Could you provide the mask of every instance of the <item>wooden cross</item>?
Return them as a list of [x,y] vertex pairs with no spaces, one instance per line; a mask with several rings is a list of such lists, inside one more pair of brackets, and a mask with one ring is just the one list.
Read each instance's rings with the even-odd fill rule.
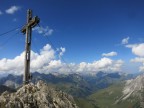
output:
[[26,34],[25,47],[25,68],[23,78],[23,82],[24,84],[28,84],[29,82],[31,77],[30,72],[30,63],[31,49],[31,42],[32,32],[32,28],[36,26],[40,21],[40,19],[36,16],[32,18],[32,10],[28,9],[27,14],[27,23],[21,30],[22,33],[25,34]]

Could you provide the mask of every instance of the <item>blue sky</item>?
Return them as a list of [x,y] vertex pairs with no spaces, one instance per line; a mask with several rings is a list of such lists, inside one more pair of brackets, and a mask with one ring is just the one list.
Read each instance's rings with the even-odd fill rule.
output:
[[[38,15],[41,20],[40,24],[45,30],[47,26],[48,31],[42,31],[45,32],[52,30],[48,37],[57,49],[61,47],[66,49],[65,53],[63,54],[63,58],[69,63],[74,63],[79,64],[82,62],[91,63],[99,60],[103,58],[102,54],[105,53],[115,52],[118,53],[114,56],[104,56],[107,58],[114,60],[120,60],[124,61],[122,68],[123,71],[130,72],[138,72],[140,67],[143,67],[142,63],[144,62],[135,60],[136,63],[130,62],[132,58],[133,59],[137,57],[142,60],[144,56],[139,54],[142,52],[137,51],[137,48],[135,53],[135,48],[142,44],[142,48],[143,48],[144,36],[144,0],[36,0],[27,1],[21,0],[22,1],[16,0],[14,1],[6,0],[1,2],[0,11],[1,11],[0,20],[1,20],[0,33],[3,33],[11,29],[22,26],[26,23],[26,10],[30,8],[33,10],[33,15]],[[13,32],[2,37],[0,37],[0,45],[4,43],[4,44],[0,49],[0,59],[2,60],[3,58],[12,59],[21,54],[24,50],[25,36],[19,33],[15,36],[16,31]],[[50,44],[44,35],[44,33],[39,33],[37,29],[33,31],[33,40],[37,47],[36,49],[32,43],[32,50],[35,52],[43,48],[46,44]],[[5,11],[13,7],[14,5],[17,9],[12,13]],[[122,44],[122,40],[127,38],[130,37],[125,44]],[[15,37],[6,42],[9,36],[14,35]],[[130,43],[133,46],[129,47]]]

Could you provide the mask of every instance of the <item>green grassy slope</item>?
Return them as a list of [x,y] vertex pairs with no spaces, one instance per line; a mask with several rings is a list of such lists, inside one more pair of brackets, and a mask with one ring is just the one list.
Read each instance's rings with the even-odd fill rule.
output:
[[131,97],[126,100],[122,101],[119,101],[117,104],[116,101],[119,100],[122,95],[122,91],[124,86],[124,83],[120,83],[120,84],[113,85],[105,89],[103,89],[94,93],[91,95],[85,98],[83,98],[75,99],[77,104],[80,108],[140,108],[139,101],[136,97]]
[[99,91],[89,96],[88,98],[96,102],[99,107],[102,108],[134,108],[134,107],[137,103],[137,99],[135,99],[132,97],[131,97],[128,99],[124,101],[121,101],[117,103],[116,102],[119,98],[120,100],[121,95],[122,97],[122,92],[124,85],[122,82],[121,84],[119,84],[113,85],[105,89]]
[[91,100],[84,98],[79,98],[75,99],[76,104],[80,107],[78,108],[99,108],[96,103],[92,100]]

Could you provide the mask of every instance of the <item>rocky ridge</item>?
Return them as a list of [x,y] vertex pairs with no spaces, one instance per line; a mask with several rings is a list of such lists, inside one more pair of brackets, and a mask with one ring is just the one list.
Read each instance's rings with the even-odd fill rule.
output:
[[126,101],[130,103],[131,105],[133,102],[134,107],[131,108],[144,108],[144,74],[141,75],[137,76],[136,78],[132,79],[126,81],[124,87],[122,91],[122,96],[118,99],[115,101],[115,105],[116,104],[123,102],[127,102]]
[[53,88],[49,87],[47,84],[42,81],[37,81],[39,82],[35,85],[32,83],[28,84],[23,86],[14,93],[10,93],[6,91],[7,92],[2,93],[2,95],[0,97],[0,108],[78,108],[78,106],[76,105],[72,96],[65,93],[61,91],[58,91]]
[[133,96],[139,96],[139,94],[141,94],[144,90],[144,74],[142,75],[140,75],[134,79],[128,80],[126,82],[125,86],[123,90],[123,100],[127,99],[128,98],[132,95]]

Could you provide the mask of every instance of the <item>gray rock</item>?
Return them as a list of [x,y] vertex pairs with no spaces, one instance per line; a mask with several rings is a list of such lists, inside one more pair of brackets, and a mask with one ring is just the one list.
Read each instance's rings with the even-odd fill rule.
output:
[[0,108],[78,108],[74,101],[73,97],[72,96],[65,93],[61,91],[57,91],[53,88],[49,87],[47,84],[42,81],[40,81],[35,85],[31,83],[23,86],[16,92],[14,93],[8,93],[7,91],[3,93],[0,97]]

